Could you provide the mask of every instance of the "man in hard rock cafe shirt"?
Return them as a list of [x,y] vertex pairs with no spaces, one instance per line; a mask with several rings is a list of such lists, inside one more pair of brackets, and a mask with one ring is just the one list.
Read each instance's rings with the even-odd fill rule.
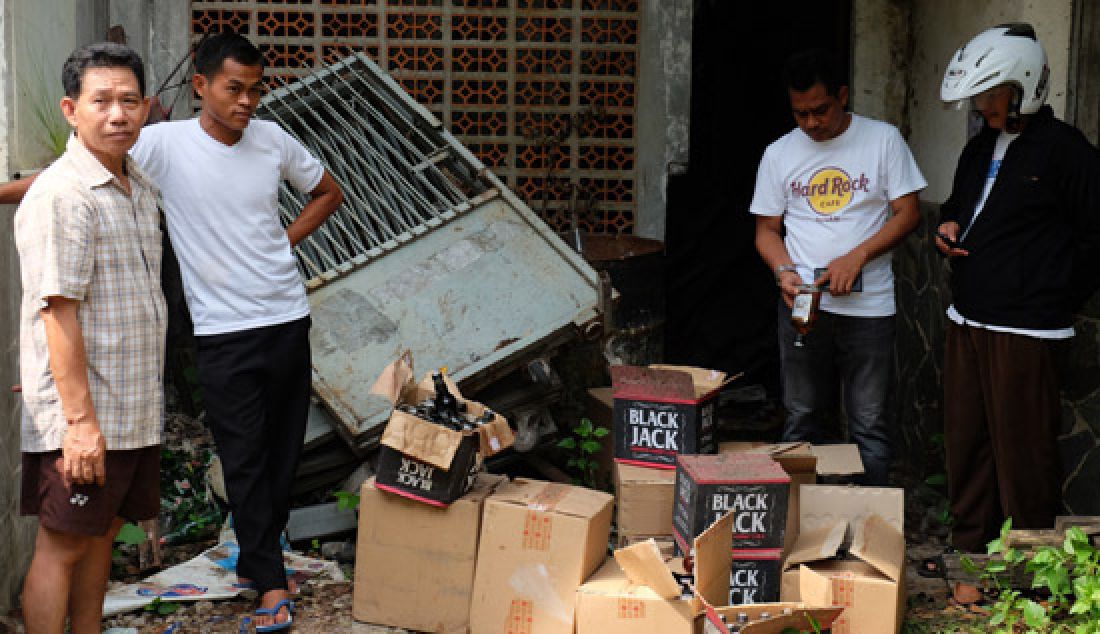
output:
[[1051,344],[1074,336],[1072,314],[1100,285],[1096,259],[1100,252],[1100,158],[1080,132],[1055,118],[1050,106],[1043,105],[1049,90],[1047,58],[1030,24],[1007,24],[980,33],[950,59],[941,91],[943,101],[967,103],[983,117],[985,127],[962,149],[949,198],[943,203],[935,246],[951,260],[952,305],[948,308],[944,366],[944,418],[949,492],[953,517],[952,545],[960,550],[985,552],[986,543],[996,537],[1005,518],[1012,518],[1014,528],[1050,528],[1061,506],[1062,475],[1057,437],[1061,426],[1061,403]]
[[[847,112],[848,89],[831,56],[825,51],[806,51],[789,58],[784,77],[797,127],[767,147],[760,164],[750,212],[757,216],[756,247],[775,275],[782,299],[777,306],[783,401],[788,412],[783,441],[824,441],[825,423],[837,408],[836,395],[842,392],[850,437],[859,447],[865,469],[864,484],[887,485],[891,453],[890,413],[887,403],[894,367],[894,283],[891,262],[891,250],[919,224],[917,192],[927,186],[901,134],[894,126]],[[790,308],[803,283],[824,287],[814,330],[797,341]]]

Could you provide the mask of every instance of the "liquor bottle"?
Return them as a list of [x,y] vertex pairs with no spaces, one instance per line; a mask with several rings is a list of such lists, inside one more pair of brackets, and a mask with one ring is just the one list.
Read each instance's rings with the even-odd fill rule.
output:
[[792,304],[791,320],[797,333],[794,343],[796,347],[804,347],[804,338],[813,328],[818,316],[822,287],[811,284],[798,285],[799,292],[795,297]]
[[439,413],[444,416],[458,413],[458,401],[449,390],[444,380],[442,371],[436,371],[432,376],[435,391],[434,404]]

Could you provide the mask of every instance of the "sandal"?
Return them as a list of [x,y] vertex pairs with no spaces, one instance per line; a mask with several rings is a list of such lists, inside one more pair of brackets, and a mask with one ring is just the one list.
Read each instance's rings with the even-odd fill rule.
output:
[[275,619],[278,613],[284,608],[287,610],[288,616],[287,620],[283,622],[276,622],[270,625],[266,626],[257,625],[255,629],[256,633],[262,633],[289,630],[293,623],[294,603],[289,599],[283,599],[271,608],[259,608],[255,610],[255,615],[260,616],[270,616]]

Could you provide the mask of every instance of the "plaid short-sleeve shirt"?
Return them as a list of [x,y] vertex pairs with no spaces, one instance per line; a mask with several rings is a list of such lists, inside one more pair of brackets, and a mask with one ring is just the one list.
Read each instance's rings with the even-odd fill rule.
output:
[[60,449],[67,424],[50,367],[46,336],[41,311],[49,297],[58,296],[79,300],[78,319],[84,340],[90,391],[96,415],[109,450],[133,449],[160,443],[164,408],[162,382],[165,349],[166,309],[160,283],[162,241],[156,188],[130,158],[125,159],[131,194],[127,195],[120,182],[73,136],[64,154],[35,180],[15,215],[15,236],[21,264],[20,365],[24,404],[21,447],[26,453]]

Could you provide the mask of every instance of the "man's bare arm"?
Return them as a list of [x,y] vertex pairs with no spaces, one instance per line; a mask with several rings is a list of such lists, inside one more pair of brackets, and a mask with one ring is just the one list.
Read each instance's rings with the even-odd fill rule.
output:
[[97,420],[89,386],[87,360],[83,336],[78,319],[79,301],[62,297],[49,297],[47,307],[41,310],[47,342],[51,370],[61,401],[63,415],[68,423],[62,446],[63,472],[71,481],[78,484],[105,483],[105,467],[106,445]]
[[[794,264],[785,246],[782,235],[783,216],[757,216],[756,224],[755,245],[762,258],[773,272],[781,265]],[[790,308],[792,304],[794,296],[798,294],[798,286],[804,282],[795,271],[784,271],[777,279],[784,301]]]
[[295,246],[319,227],[339,206],[343,201],[343,193],[331,174],[326,170],[320,182],[310,193],[311,199],[303,209],[297,219],[286,229],[291,245]]
[[820,284],[828,281],[830,290],[833,295],[848,295],[856,278],[867,263],[894,248],[902,239],[916,228],[920,221],[919,205],[917,192],[912,192],[890,202],[893,214],[880,230],[848,253],[832,261],[827,270],[815,283]]
[[19,204],[22,200],[31,184],[37,178],[37,174],[0,184],[0,204]]

